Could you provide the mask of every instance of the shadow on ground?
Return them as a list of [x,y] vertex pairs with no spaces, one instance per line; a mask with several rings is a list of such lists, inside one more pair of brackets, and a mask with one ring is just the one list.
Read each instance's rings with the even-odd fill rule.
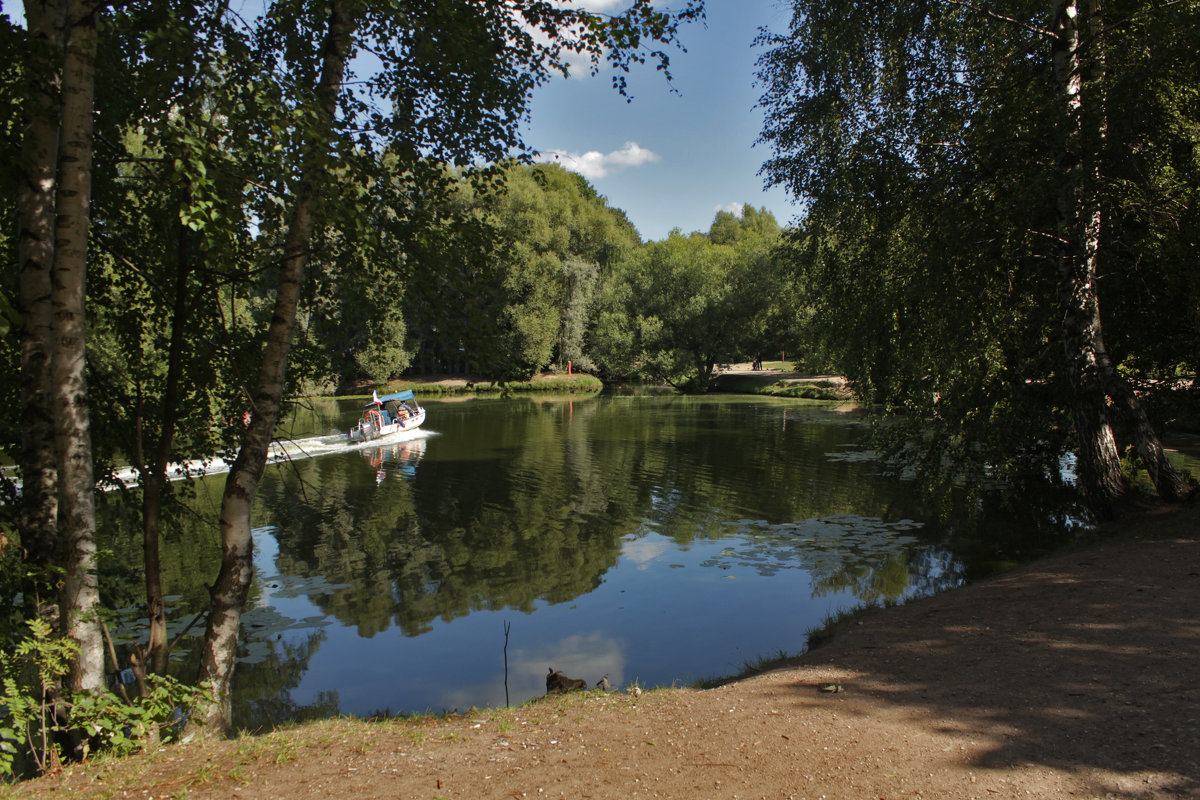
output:
[[[868,617],[804,660],[809,665],[829,663],[859,676],[851,687],[920,717],[934,730],[956,733],[986,745],[977,757],[977,767],[999,769],[1040,765],[1095,778],[1099,795],[1116,792],[1123,796],[1200,796],[1200,559],[1200,508],[1181,511],[1171,529],[1188,538],[1104,547],[1119,548],[1120,574],[1096,571],[1091,552],[1059,556],[1001,578],[941,596],[935,604],[921,602]],[[813,687],[796,685],[809,697]]]

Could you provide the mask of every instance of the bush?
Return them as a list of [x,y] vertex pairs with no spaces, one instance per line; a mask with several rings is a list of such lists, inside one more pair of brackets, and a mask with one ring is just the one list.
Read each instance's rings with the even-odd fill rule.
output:
[[8,653],[0,652],[0,777],[11,778],[27,772],[42,773],[58,764],[65,755],[60,749],[63,742],[83,741],[81,756],[86,758],[92,750],[102,749],[119,754],[133,753],[157,742],[174,740],[181,734],[193,708],[207,695],[205,686],[187,686],[168,676],[150,675],[146,678],[147,693],[128,702],[108,691],[68,693],[59,688],[79,648],[67,638],[52,635],[48,623],[36,619],[28,622],[30,634]]

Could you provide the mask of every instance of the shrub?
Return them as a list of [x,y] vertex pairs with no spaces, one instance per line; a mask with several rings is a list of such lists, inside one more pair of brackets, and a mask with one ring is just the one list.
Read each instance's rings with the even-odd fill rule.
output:
[[10,652],[0,654],[0,777],[11,778],[26,772],[42,773],[55,766],[64,756],[60,749],[63,742],[78,741],[84,743],[79,756],[86,757],[94,750],[103,749],[119,754],[133,753],[157,742],[169,741],[181,735],[192,710],[207,694],[204,686],[188,686],[168,676],[150,675],[146,678],[147,693],[128,702],[108,691],[68,693],[60,687],[79,648],[66,637],[54,636],[47,622],[37,619],[27,622],[30,635],[17,643]]

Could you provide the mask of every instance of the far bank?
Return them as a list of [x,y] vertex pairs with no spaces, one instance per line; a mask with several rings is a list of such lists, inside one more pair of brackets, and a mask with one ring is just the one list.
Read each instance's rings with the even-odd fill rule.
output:
[[[581,395],[596,394],[620,384],[607,384],[596,376],[577,372],[543,372],[524,380],[498,380],[462,375],[434,375],[395,379],[379,385],[367,384],[357,385],[338,394],[344,397],[370,397],[373,389],[381,394],[409,390],[422,397],[435,397],[471,395],[492,396],[539,394]],[[719,365],[710,386],[710,393],[745,394],[843,402],[854,398],[847,380],[837,375],[814,375],[795,370],[790,362],[765,362],[757,370],[751,362]],[[664,383],[657,386],[668,390],[673,388]]]

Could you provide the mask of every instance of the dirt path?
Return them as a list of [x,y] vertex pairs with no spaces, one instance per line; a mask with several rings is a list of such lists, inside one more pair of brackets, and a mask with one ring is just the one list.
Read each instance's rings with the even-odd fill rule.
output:
[[[517,708],[421,722],[325,722],[264,736],[170,747],[143,759],[89,765],[18,788],[17,797],[358,798],[771,798],[1135,798],[1143,800],[1200,796],[1200,508],[1147,516],[1120,522],[1118,542],[1060,555],[995,579],[861,618],[797,665],[712,690],[676,690],[641,694],[575,693]],[[1132,541],[1143,533],[1155,541]]]

